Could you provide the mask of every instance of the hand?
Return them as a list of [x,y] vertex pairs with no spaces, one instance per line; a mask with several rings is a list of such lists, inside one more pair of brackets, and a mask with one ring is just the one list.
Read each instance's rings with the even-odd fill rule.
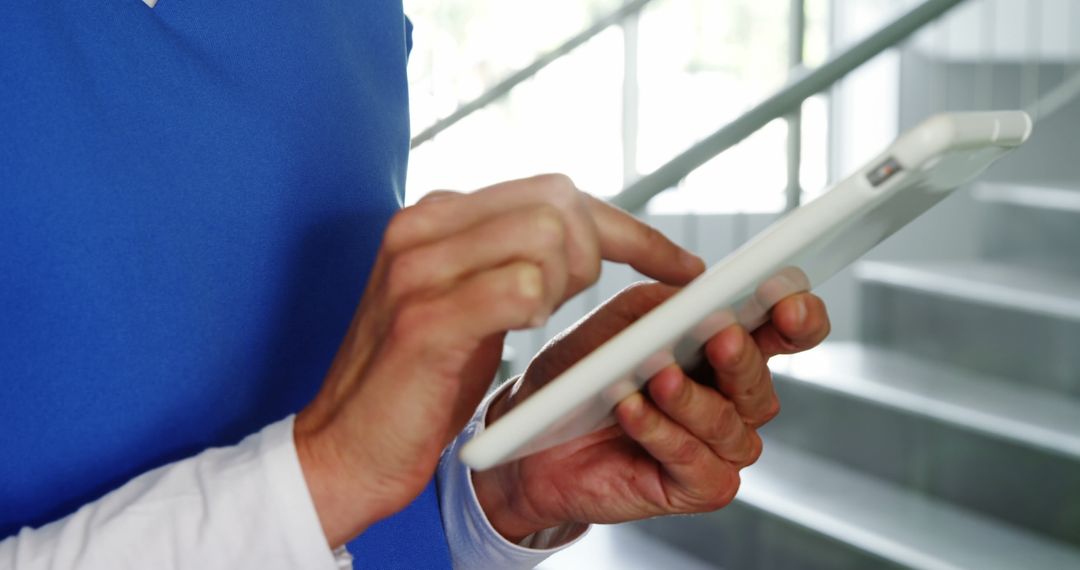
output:
[[[811,293],[799,293],[782,300],[772,309],[770,322],[750,334],[737,324],[720,332],[705,345],[705,365],[687,374],[674,364],[655,375],[646,386],[647,397],[638,392],[620,403],[615,410],[617,425],[517,461],[472,476],[478,497],[494,528],[515,542],[538,530],[570,523],[614,523],[668,514],[704,512],[719,509],[732,501],[739,486],[739,470],[755,462],[763,446],[756,429],[780,412],[766,361],[772,355],[802,351],[821,343],[830,328],[823,302]],[[537,355],[507,397],[493,403],[487,418],[490,423],[608,339],[678,290],[674,287],[655,283],[630,286]]]
[[297,415],[294,432],[300,462],[324,531],[332,547],[342,544],[374,522],[404,508],[426,485],[434,471],[441,451],[462,428],[483,396],[498,366],[505,331],[541,325],[562,302],[591,284],[599,274],[601,258],[629,263],[643,273],[669,283],[685,283],[703,270],[703,263],[631,216],[582,193],[564,176],[549,175],[495,185],[471,194],[440,192],[397,214],[389,223],[363,298],[320,391],[313,402]]

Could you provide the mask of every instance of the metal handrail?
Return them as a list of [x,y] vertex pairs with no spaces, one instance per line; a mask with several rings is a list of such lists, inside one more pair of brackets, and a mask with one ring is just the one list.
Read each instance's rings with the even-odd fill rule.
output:
[[634,182],[609,201],[629,211],[637,211],[657,194],[674,186],[688,174],[720,153],[741,141],[774,119],[782,117],[799,108],[804,100],[829,87],[856,68],[891,47],[965,0],[928,0],[832,58],[822,65],[795,78],[775,93],[737,118],[655,170]]
[[579,47],[608,28],[639,12],[653,0],[630,0],[610,13],[600,18],[587,28],[550,51],[541,55],[534,62],[510,75],[476,98],[460,106],[448,116],[440,119],[411,139],[411,148],[415,148],[430,140],[440,133],[476,111],[501,98],[519,84],[529,79],[553,62]]
[[[797,107],[785,116],[788,128],[786,146],[786,173],[787,181],[785,191],[785,212],[800,206],[802,195],[800,174],[802,155],[802,116],[801,107]],[[805,0],[789,0],[789,33],[788,58],[789,74],[801,69],[804,62],[805,24]]]

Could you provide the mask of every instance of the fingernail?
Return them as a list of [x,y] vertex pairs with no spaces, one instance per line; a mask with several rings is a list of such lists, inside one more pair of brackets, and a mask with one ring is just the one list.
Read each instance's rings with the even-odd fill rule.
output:
[[799,296],[796,301],[795,314],[795,322],[796,326],[802,326],[806,320],[807,314],[807,308],[805,299]]
[[543,292],[542,275],[540,269],[534,265],[524,265],[518,272],[518,285],[520,294],[527,299],[536,299],[540,298]]
[[681,264],[686,268],[695,272],[699,272],[703,270],[704,266],[704,262],[699,257],[684,250],[680,253],[679,258]]
[[730,339],[727,342],[727,349],[729,353],[728,359],[730,364],[734,364],[739,361],[740,361],[743,355],[745,341],[744,340],[744,333],[736,327],[732,327],[733,332],[728,335]]
[[691,394],[687,384],[686,384],[683,371],[680,368],[678,374],[672,382],[675,384],[674,388],[676,395],[676,399],[683,401],[687,400]]
[[643,396],[639,393],[635,393],[623,400],[621,405],[626,409],[626,413],[631,417],[638,417],[642,415],[644,411]]

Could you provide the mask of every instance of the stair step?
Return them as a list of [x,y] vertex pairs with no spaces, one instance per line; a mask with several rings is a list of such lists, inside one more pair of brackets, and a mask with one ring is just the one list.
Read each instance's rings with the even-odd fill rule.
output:
[[1058,211],[1076,214],[1080,214],[1080,189],[1073,188],[1064,183],[1037,185],[1002,182],[984,182],[977,185],[973,191],[974,198],[981,202],[1040,210]]
[[1074,271],[1080,271],[1080,255],[1075,255],[1080,248],[1080,190],[1065,183],[1034,185],[1007,183],[983,183],[974,188],[973,197],[982,204],[980,219],[980,248],[986,258],[1007,260],[1011,263],[1031,267],[1053,268],[1066,267]]
[[854,270],[860,282],[861,331],[867,340],[925,357],[992,374],[1000,377],[1080,395],[1080,309],[1080,274],[1062,270],[1039,269],[992,261],[960,261],[956,262],[860,262]]
[[1022,387],[1012,382],[904,355],[887,349],[850,342],[827,343],[816,349],[799,355],[776,357],[770,362],[773,373],[793,381],[928,418],[1049,452],[1080,462],[1080,401],[1062,397],[1053,391]]
[[[923,569],[977,568],[982,569],[1059,569],[1080,567],[1080,550],[1070,547],[950,505],[769,440],[759,463],[744,471],[743,484],[736,501],[757,511],[759,516],[782,520],[807,530],[819,540],[810,544],[805,536],[799,539],[808,563],[798,564],[798,553],[788,553],[788,567],[811,568],[839,567],[809,562],[826,558],[820,551],[844,548],[878,558],[881,562],[870,567],[894,566]],[[724,510],[700,517],[657,519],[643,525],[658,535],[679,543],[679,536],[700,533],[701,527],[722,526],[725,534],[723,541],[701,541],[679,545],[690,548],[695,555],[723,564],[726,556],[717,543],[759,543],[762,537],[750,535],[761,525],[750,519],[734,525]],[[758,563],[756,568],[785,567],[781,565]],[[743,519],[753,515],[737,511]]]
[[999,263],[974,261],[957,262],[923,262],[917,263],[861,262],[856,269],[856,276],[860,279],[980,304],[1044,315],[1049,317],[1080,321],[1080,276],[1065,272],[1034,271]]
[[1080,547],[1080,406],[1080,402],[1044,389],[1040,390],[857,343],[829,343],[799,356],[774,359],[772,369],[784,412],[761,432],[766,436],[889,481]]
[[1080,568],[1080,551],[937,501],[795,450],[772,444],[759,463],[746,471],[742,500],[760,509],[794,521],[843,542],[856,546],[899,564],[916,568]]
[[[790,520],[755,508],[737,498],[733,503],[717,512],[686,517],[661,517],[634,522],[629,525],[682,551],[707,564],[709,568],[771,570],[904,570],[909,567],[890,562],[874,554],[840,541]],[[594,562],[590,565],[582,564],[579,568],[610,568]],[[651,566],[657,568],[683,570],[678,566]]]

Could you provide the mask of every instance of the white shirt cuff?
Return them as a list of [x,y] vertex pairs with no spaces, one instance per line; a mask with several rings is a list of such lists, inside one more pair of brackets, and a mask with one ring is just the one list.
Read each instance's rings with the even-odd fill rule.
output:
[[588,528],[572,524],[543,530],[527,537],[519,544],[511,543],[493,528],[479,503],[472,480],[470,469],[459,460],[458,451],[462,445],[484,429],[487,411],[491,403],[513,383],[507,382],[485,399],[470,422],[443,455],[438,468],[437,479],[441,511],[454,569],[459,570],[498,568],[503,569],[532,568],[553,554],[571,545],[584,536]]

